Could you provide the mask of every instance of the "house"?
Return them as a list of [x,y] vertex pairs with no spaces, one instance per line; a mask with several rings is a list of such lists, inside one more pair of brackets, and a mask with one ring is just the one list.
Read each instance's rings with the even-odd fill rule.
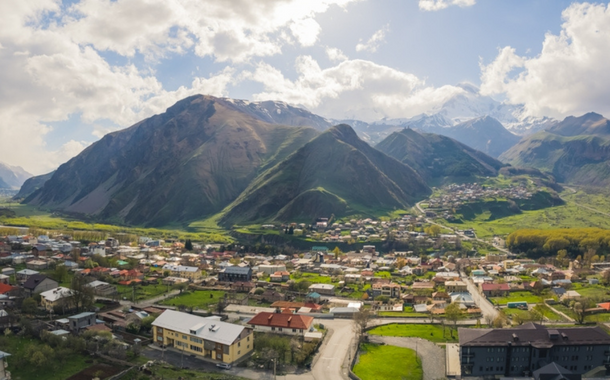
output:
[[271,304],[271,307],[276,308],[283,309],[288,309],[296,311],[302,308],[306,308],[310,309],[310,312],[322,312],[322,306],[318,304],[311,302],[300,302],[282,301],[278,301]]
[[415,291],[430,290],[434,290],[435,286],[435,283],[433,282],[414,282],[412,285],[412,289]]
[[447,302],[450,301],[451,298],[448,293],[444,292],[434,292],[432,295],[432,300],[435,301],[443,301]]
[[278,301],[284,300],[284,294],[278,292],[273,290],[267,289],[261,294],[260,299],[266,302],[272,303]]
[[56,308],[59,308],[66,305],[70,300],[73,294],[73,290],[63,287],[59,287],[54,289],[46,291],[41,293],[41,305],[48,311],[52,311]]
[[273,273],[275,274],[270,275],[270,281],[273,282],[284,282],[290,280],[290,273],[286,271],[281,271],[277,272]]
[[483,283],[479,285],[481,293],[487,297],[503,296],[507,296],[510,291],[510,287],[507,283],[500,284],[491,283],[493,284]]
[[47,261],[39,260],[34,260],[26,263],[26,267],[27,269],[36,270],[42,270],[47,268],[48,267],[48,263]]
[[276,272],[281,272],[286,271],[286,267],[284,264],[278,265],[271,265],[263,264],[258,266],[258,271],[262,272],[269,275],[273,274]]
[[201,279],[202,275],[201,271],[198,267],[178,265],[167,264],[163,266],[163,271],[169,271],[171,276],[185,278],[194,281]]
[[0,295],[7,295],[16,289],[18,289],[10,285],[4,283],[0,283]]
[[53,289],[57,288],[60,284],[54,280],[49,278],[42,274],[36,274],[31,276],[27,279],[23,285],[24,290],[30,295],[36,294]]
[[581,294],[576,291],[572,290],[568,290],[560,297],[560,301],[573,300],[578,300],[583,297],[581,295]]
[[401,288],[399,284],[393,283],[378,283],[380,282],[372,284],[372,291],[373,297],[383,296],[387,296],[391,298],[400,298]]
[[237,292],[249,292],[257,286],[252,282],[243,282],[237,281],[239,282],[233,282],[231,285],[231,289],[235,290]]
[[308,289],[310,293],[316,292],[317,293],[321,295],[328,295],[333,296],[335,293],[335,286],[331,284],[311,284]]
[[9,284],[10,282],[10,276],[2,274],[0,274],[0,283],[5,284]]
[[279,313],[261,312],[253,317],[248,323],[250,325],[254,327],[254,331],[261,332],[268,332],[292,335],[303,335],[307,332],[313,331],[313,325],[314,317],[296,314],[292,314],[291,312],[283,313]]
[[70,331],[77,332],[89,326],[97,324],[97,318],[96,313],[92,312],[85,312],[68,317]]
[[[482,378],[503,377],[515,378],[520,377],[529,377],[531,373],[551,363],[564,367],[576,374],[583,374],[597,367],[607,365],[609,361],[607,355],[610,337],[601,327],[560,328],[550,328],[533,323],[527,323],[517,328],[479,329],[458,328],[459,342],[459,351],[462,377],[478,377]],[[545,379],[558,379],[562,377],[550,377]]]
[[445,290],[447,293],[462,292],[466,292],[467,290],[467,286],[465,282],[461,281],[449,281],[445,282]]
[[12,356],[8,353],[1,351],[0,352],[0,380],[10,380],[10,372],[7,371],[8,364],[6,360],[7,356]]
[[39,272],[34,270],[28,269],[24,269],[22,270],[17,272],[16,275],[16,279],[19,284],[22,284],[26,282],[28,278],[34,275],[39,274]]
[[112,295],[117,293],[117,289],[116,286],[108,284],[108,283],[101,281],[97,280],[85,285],[92,288],[95,295],[103,296],[107,296]]
[[247,282],[251,281],[252,277],[252,268],[248,267],[231,266],[222,270],[218,275],[218,280],[221,282],[236,282],[238,281],[243,282]]
[[247,357],[254,350],[254,336],[251,328],[219,321],[217,319],[200,317],[195,315],[166,309],[152,324],[153,328],[153,342],[158,345],[170,347],[191,355],[202,357],[224,363],[233,363]]
[[458,293],[451,293],[450,295],[452,304],[458,304],[458,306],[462,309],[464,309],[476,306],[471,294],[467,292],[460,292]]

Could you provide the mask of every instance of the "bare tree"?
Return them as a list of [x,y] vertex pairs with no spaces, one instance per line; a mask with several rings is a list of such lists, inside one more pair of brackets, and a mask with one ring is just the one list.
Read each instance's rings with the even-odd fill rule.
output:
[[364,309],[354,314],[354,324],[353,328],[358,340],[359,344],[362,340],[369,322],[372,316],[372,312],[368,309]]

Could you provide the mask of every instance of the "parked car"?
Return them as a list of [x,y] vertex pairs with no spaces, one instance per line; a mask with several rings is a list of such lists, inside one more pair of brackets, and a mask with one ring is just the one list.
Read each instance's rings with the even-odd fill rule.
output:
[[227,369],[227,370],[232,368],[232,365],[231,364],[221,363],[217,363],[216,366],[223,369]]

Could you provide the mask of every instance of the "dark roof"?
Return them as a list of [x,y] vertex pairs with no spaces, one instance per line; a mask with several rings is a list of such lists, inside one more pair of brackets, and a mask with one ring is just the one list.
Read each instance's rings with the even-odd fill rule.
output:
[[[546,327],[530,322],[517,328],[505,329],[480,329],[458,328],[460,346],[507,346],[510,344],[514,346],[531,346],[542,348],[548,348],[557,345],[581,345],[610,344],[610,336],[604,330],[599,327],[565,328],[560,328],[548,330]],[[552,338],[553,334],[557,335]]]
[[246,275],[250,273],[252,268],[248,267],[231,266],[226,268],[222,271],[222,273],[233,274],[241,274]]
[[579,380],[583,377],[580,375],[574,374],[570,371],[554,362],[546,365],[537,370],[532,373],[534,379],[539,380],[560,380],[564,379],[573,380]]
[[33,290],[42,282],[49,277],[46,276],[41,274],[35,274],[31,276],[30,276],[27,280],[23,285],[24,288],[29,290]]

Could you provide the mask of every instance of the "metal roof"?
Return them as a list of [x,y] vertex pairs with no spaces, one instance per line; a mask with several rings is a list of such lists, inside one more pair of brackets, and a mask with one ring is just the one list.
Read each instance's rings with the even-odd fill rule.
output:
[[[166,310],[154,321],[152,325],[190,335],[194,335],[203,339],[223,344],[230,345],[236,341],[246,327],[211,319],[205,318],[190,314],[171,310]],[[195,330],[195,334],[190,333]]]

